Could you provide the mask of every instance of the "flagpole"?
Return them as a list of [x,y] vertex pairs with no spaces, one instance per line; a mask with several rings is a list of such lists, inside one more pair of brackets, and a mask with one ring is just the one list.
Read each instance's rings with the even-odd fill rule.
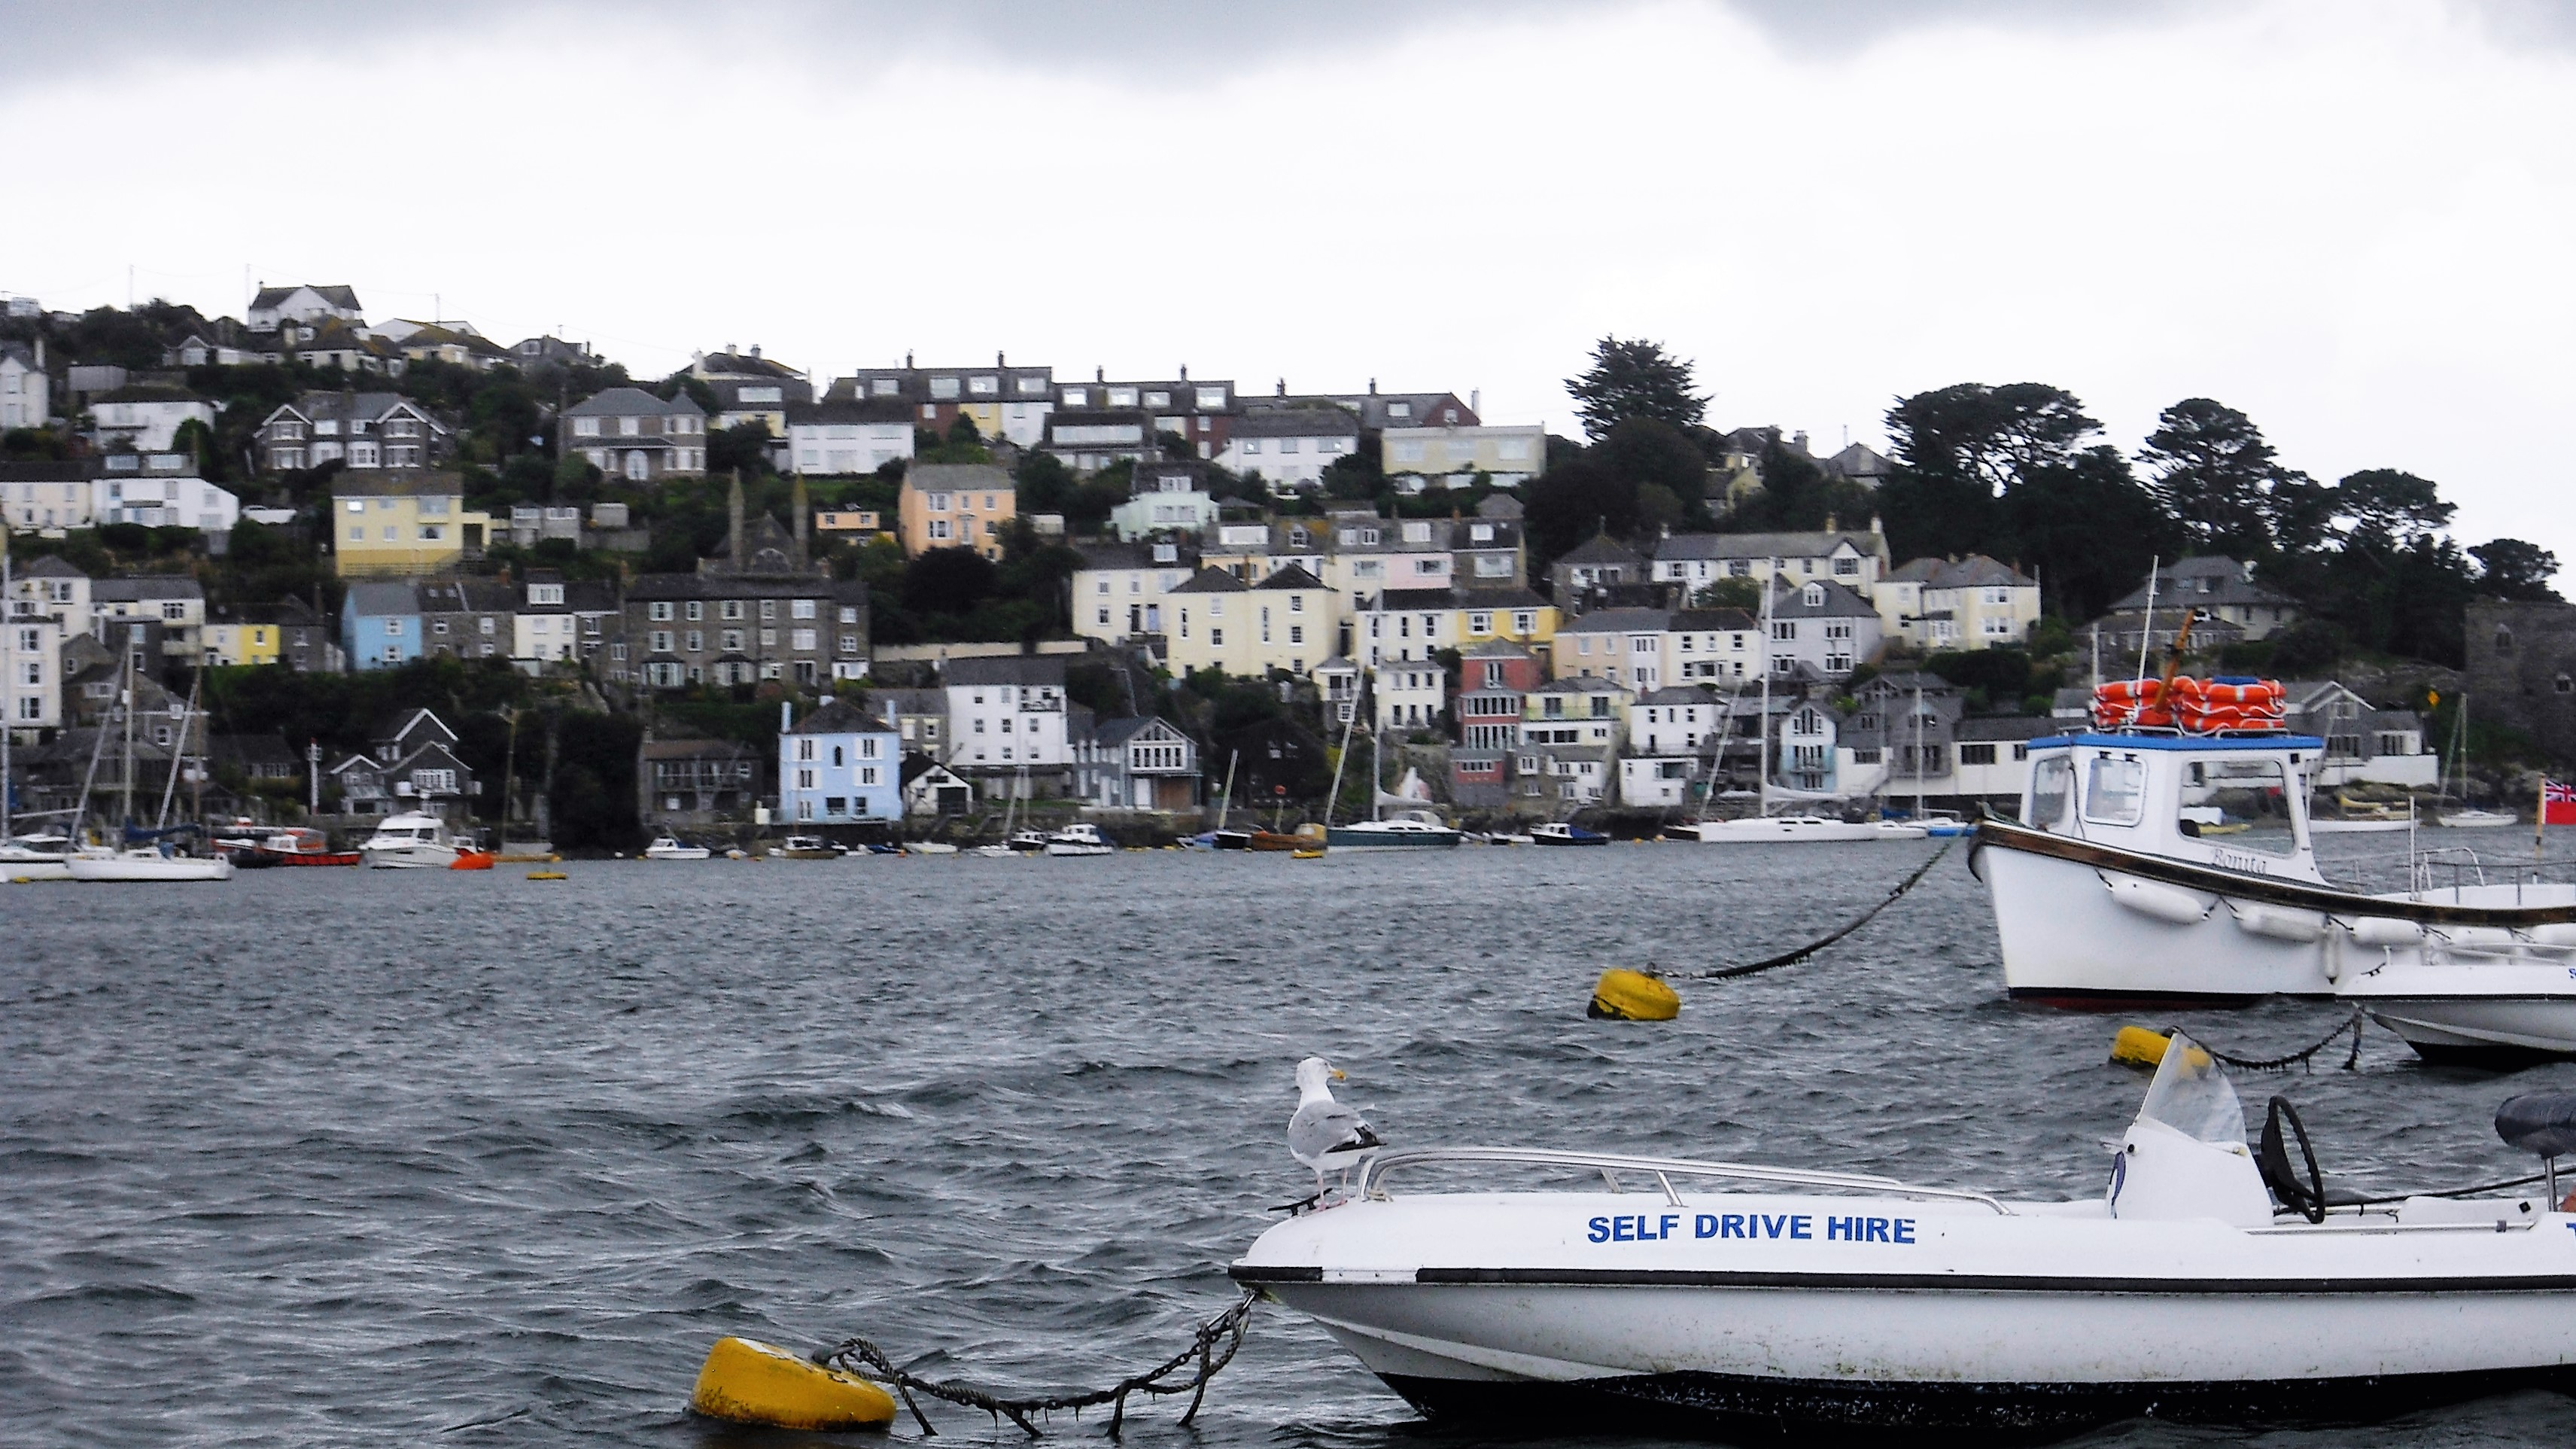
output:
[[2535,819],[2534,849],[2536,863],[2544,857],[2544,837],[2549,791],[2549,780],[2544,767],[2539,776],[2537,809]]

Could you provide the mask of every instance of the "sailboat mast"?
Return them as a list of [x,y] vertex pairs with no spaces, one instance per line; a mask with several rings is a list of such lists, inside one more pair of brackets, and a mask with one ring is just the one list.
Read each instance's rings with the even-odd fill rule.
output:
[[1338,801],[1339,792],[1349,753],[1352,734],[1361,702],[1360,680],[1355,673],[1353,681],[1353,695],[1350,705],[1351,713],[1346,717],[1344,735],[1336,760],[1332,783],[1325,810],[1325,825],[1328,832],[1333,810]]
[[1923,780],[1925,768],[1925,759],[1923,751],[1923,703],[1919,671],[1914,696],[1914,716],[1915,750],[1914,760],[1915,796],[1914,819],[1919,825],[1925,817],[1925,802]]
[[125,677],[122,695],[123,725],[124,729],[120,786],[121,800],[121,814],[119,844],[123,844],[122,829],[131,827],[133,820],[135,677],[133,661],[134,641],[130,634],[125,647]]
[[1760,730],[1757,758],[1757,813],[1767,815],[1771,797],[1769,735],[1772,658],[1770,653],[1773,625],[1773,604],[1776,593],[1778,560],[1775,556],[1766,563],[1770,573],[1765,582],[1760,639],[1761,654],[1759,664],[1761,673]]
[[8,529],[0,522],[0,841],[10,837],[12,775],[11,766],[11,736],[18,713],[15,698],[16,662],[16,636]]
[[1221,799],[1219,816],[1215,828],[1221,831],[1226,823],[1231,801],[1232,790],[1239,761],[1239,752],[1230,752],[1228,770]]

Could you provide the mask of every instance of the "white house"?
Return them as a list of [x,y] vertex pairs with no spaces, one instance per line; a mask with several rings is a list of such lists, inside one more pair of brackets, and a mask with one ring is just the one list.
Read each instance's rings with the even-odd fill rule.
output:
[[787,404],[784,409],[786,447],[792,471],[807,474],[844,475],[872,472],[888,463],[914,457],[916,435],[909,408],[898,398]]
[[1690,801],[1692,788],[1703,768],[1697,757],[1686,755],[1631,755],[1619,759],[1619,802],[1633,808],[1661,808],[1681,805]]
[[153,527],[187,527],[210,533],[229,532],[241,514],[238,498],[230,491],[196,476],[192,458],[184,454],[112,454],[99,461],[105,472],[89,481],[91,514],[96,523],[130,522]]
[[1841,678],[1877,655],[1882,641],[1881,619],[1870,603],[1849,587],[1825,580],[1791,585],[1785,579],[1772,585],[1771,618],[1768,648],[1773,674],[1792,674],[1801,663],[1830,678]]
[[1110,511],[1111,530],[1120,540],[1133,540],[1164,532],[1197,533],[1216,523],[1221,509],[1205,490],[1199,465],[1143,462],[1135,466],[1130,498]]
[[170,450],[180,424],[193,420],[211,429],[216,411],[214,403],[183,388],[152,384],[124,386],[89,398],[88,408],[95,440],[102,449],[123,446],[145,452]]
[[1225,449],[1217,456],[1220,464],[1239,474],[1259,473],[1276,495],[1319,486],[1326,467],[1358,450],[1360,429],[1356,416],[1336,408],[1249,410],[1233,421]]
[[779,820],[789,828],[899,819],[903,813],[900,746],[895,732],[885,722],[837,698],[826,703],[799,722],[792,721],[793,703],[781,703]]
[[62,694],[62,644],[68,633],[65,615],[41,598],[12,598],[0,603],[0,728],[27,730],[57,727],[64,723]]
[[1819,580],[1835,582],[1868,599],[1890,566],[1886,540],[1874,521],[1871,530],[1728,534],[1677,534],[1664,537],[1654,547],[1650,575],[1653,581],[1678,583],[1693,591],[1725,578],[1779,579],[1798,584]]
[[1438,728],[1444,718],[1446,673],[1440,664],[1426,660],[1393,663],[1371,670],[1375,705],[1374,724],[1375,729],[1406,731]]
[[43,345],[41,339],[32,346],[14,342],[0,342],[0,430],[43,428],[50,416],[48,375],[44,368]]
[[1690,755],[1698,753],[1703,742],[1715,737],[1726,706],[1704,688],[1670,687],[1639,694],[1628,708],[1630,749],[1641,755]]
[[[1373,667],[1383,663],[1430,660],[1438,650],[1457,648],[1458,603],[1455,594],[1446,587],[1415,589],[1388,589],[1369,598],[1354,618],[1355,645],[1360,661]],[[1434,556],[1446,563],[1446,554]]]
[[345,285],[298,285],[273,287],[261,286],[246,312],[246,325],[254,332],[277,332],[286,323],[314,323],[326,319],[338,319],[355,325],[363,323],[363,311],[353,288]]
[[1070,782],[1072,751],[1068,734],[1064,660],[1057,656],[1015,656],[995,658],[959,658],[947,662],[942,684],[947,695],[948,749],[944,762],[959,773],[977,780],[987,795],[1017,791],[1022,772],[1028,772],[1031,791],[1052,783],[1060,794]]
[[1163,543],[1084,544],[1080,550],[1082,564],[1072,578],[1073,630],[1077,635],[1122,645],[1135,635],[1167,633],[1165,598],[1196,575],[1196,553],[1183,544]]
[[0,464],[0,515],[11,529],[59,537],[70,530],[92,527],[93,486],[88,464],[80,462],[44,462]]

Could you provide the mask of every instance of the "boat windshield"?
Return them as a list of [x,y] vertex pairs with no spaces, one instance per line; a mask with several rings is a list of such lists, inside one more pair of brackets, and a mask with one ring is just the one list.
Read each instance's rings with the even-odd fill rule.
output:
[[2203,1143],[2243,1145],[2245,1134],[2242,1104],[2217,1060],[2207,1050],[2180,1032],[2175,1032],[2139,1111],[2139,1120],[2155,1120]]
[[2023,823],[2041,830],[2061,833],[2071,830],[2074,813],[2074,767],[2071,758],[2062,753],[2042,757],[2033,768],[2030,808]]

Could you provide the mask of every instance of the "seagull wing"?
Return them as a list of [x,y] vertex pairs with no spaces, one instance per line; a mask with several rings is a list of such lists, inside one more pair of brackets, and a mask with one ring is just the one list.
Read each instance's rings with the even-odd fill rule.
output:
[[1337,1101],[1327,1100],[1302,1104],[1293,1115],[1287,1132],[1292,1155],[1307,1166],[1316,1166],[1326,1154],[1381,1146],[1381,1141],[1356,1109]]

